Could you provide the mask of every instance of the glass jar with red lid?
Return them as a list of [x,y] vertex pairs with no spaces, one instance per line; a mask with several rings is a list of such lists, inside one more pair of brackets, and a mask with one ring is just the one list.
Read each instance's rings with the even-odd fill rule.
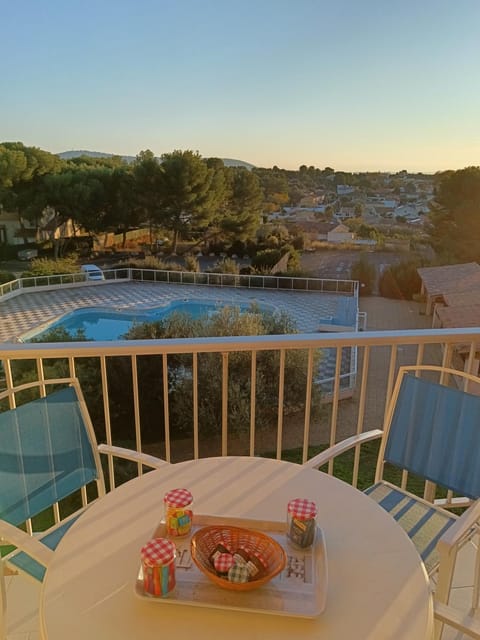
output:
[[301,548],[305,548],[309,547],[314,543],[316,528],[317,507],[314,501],[303,498],[296,498],[289,501],[287,509],[287,537],[294,546]]
[[166,597],[172,592],[176,585],[175,570],[175,566],[176,548],[173,542],[165,538],[155,538],[150,540],[142,547],[141,552],[144,594],[153,597]]
[[166,532],[169,537],[181,537],[190,534],[193,517],[193,496],[186,488],[178,488],[169,491],[164,495],[165,518]]

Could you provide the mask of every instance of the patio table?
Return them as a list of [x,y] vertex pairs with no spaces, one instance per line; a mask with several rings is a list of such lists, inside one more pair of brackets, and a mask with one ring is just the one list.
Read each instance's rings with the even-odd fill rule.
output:
[[[416,550],[402,529],[372,500],[351,486],[324,473],[287,462],[256,457],[220,457],[195,460],[167,466],[125,483],[94,504],[69,530],[59,545],[45,575],[40,604],[41,632],[44,640],[84,640],[89,637],[105,640],[176,638],[282,639],[309,638],[344,640],[348,638],[378,640],[394,639],[425,640],[431,637],[433,628],[433,609],[427,576]],[[279,521],[285,519],[287,502],[296,496],[314,500],[318,506],[318,521],[326,541],[329,578],[326,608],[322,614],[312,619],[154,602],[139,598],[134,594],[134,586],[140,564],[139,553],[163,516],[163,496],[167,490],[184,486],[193,493],[195,513]]]

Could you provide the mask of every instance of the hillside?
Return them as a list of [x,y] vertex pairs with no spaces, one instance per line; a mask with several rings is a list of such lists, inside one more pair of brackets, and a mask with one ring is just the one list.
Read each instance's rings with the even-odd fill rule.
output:
[[[57,154],[61,159],[67,160],[81,156],[86,156],[96,158],[104,158],[111,157],[115,154],[86,150],[69,150]],[[250,170],[256,166],[252,164],[241,160],[227,158],[221,158],[226,166],[241,166]],[[135,161],[135,156],[121,156],[124,161],[129,163]]]

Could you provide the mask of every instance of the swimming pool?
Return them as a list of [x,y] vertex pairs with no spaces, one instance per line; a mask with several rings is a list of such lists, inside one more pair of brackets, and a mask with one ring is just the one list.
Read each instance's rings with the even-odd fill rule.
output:
[[[228,303],[211,300],[177,300],[162,306],[149,309],[129,311],[114,310],[106,308],[93,307],[76,310],[67,314],[37,331],[24,335],[22,340],[41,339],[42,335],[51,330],[60,327],[65,329],[70,335],[75,335],[78,331],[82,331],[87,339],[97,341],[110,341],[117,340],[127,333],[134,324],[153,322],[166,318],[174,313],[183,313],[195,318],[211,315],[223,308],[229,306],[238,307],[242,313],[249,311],[252,307],[252,303]],[[276,308],[272,305],[256,303],[255,307],[261,311],[275,312]]]

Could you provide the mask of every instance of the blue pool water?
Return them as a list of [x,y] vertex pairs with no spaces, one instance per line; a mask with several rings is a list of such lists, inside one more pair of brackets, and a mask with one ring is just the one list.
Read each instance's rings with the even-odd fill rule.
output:
[[[77,310],[67,314],[41,331],[28,337],[40,338],[44,333],[58,327],[64,328],[71,334],[75,335],[79,330],[83,331],[86,338],[90,340],[101,341],[117,340],[126,333],[135,324],[158,321],[167,317],[175,312],[187,314],[194,318],[211,315],[226,306],[234,306],[240,308],[240,312],[247,312],[251,307],[251,303],[234,304],[212,301],[181,300],[172,302],[167,305],[146,310],[124,311],[116,311],[105,309],[93,308]],[[274,311],[273,306],[262,304],[257,306],[263,311]]]

